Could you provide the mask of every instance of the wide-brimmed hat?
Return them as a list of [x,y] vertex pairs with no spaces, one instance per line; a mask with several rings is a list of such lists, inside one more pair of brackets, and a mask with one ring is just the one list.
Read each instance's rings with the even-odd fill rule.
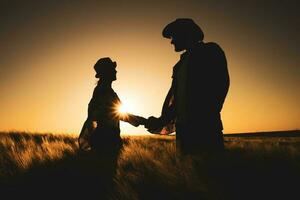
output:
[[174,21],[166,25],[162,33],[163,37],[168,38],[170,38],[174,36],[175,35],[184,35],[188,37],[191,37],[192,40],[198,41],[202,41],[204,38],[204,34],[200,27],[191,19],[187,18],[179,18]]
[[116,62],[111,60],[111,58],[107,57],[103,57],[105,58],[100,58],[96,63],[94,66],[94,68],[96,72],[96,73],[95,77],[98,78],[104,73],[107,72],[111,71],[111,70],[116,68],[117,64]]

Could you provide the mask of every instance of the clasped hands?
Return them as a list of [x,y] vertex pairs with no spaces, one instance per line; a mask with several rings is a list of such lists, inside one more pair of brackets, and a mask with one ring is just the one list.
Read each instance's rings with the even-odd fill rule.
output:
[[135,126],[144,125],[148,132],[155,134],[159,133],[163,127],[163,124],[160,118],[157,118],[153,116],[151,116],[147,119],[143,117],[137,116],[135,116],[134,122]]

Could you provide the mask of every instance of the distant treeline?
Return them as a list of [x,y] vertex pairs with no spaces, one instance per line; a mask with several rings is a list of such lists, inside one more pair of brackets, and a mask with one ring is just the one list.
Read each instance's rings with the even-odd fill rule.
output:
[[244,133],[240,133],[224,134],[225,137],[300,137],[300,130],[288,130],[284,131],[278,131],[260,132],[254,132]]

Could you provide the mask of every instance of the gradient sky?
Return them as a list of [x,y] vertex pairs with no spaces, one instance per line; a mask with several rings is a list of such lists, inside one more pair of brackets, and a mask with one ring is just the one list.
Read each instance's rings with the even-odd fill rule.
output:
[[[295,1],[221,1],[206,0],[188,1],[105,1],[23,1],[0,1],[0,130],[16,130],[61,133],[79,133],[87,114],[87,105],[91,97],[96,81],[94,77],[93,64],[101,57],[109,56],[118,63],[117,81],[112,84],[123,103],[129,105],[132,113],[146,117],[151,115],[159,116],[164,99],[171,83],[172,68],[179,58],[180,54],[175,52],[169,40],[162,37],[161,33],[164,26],[179,17],[192,18],[203,30],[205,35],[204,42],[215,41],[222,47],[226,54],[231,81],[231,86],[222,111],[222,118],[224,125],[224,133],[300,129],[300,69],[299,42],[300,28],[299,3]],[[121,122],[121,133],[147,133],[143,126],[136,128]]]

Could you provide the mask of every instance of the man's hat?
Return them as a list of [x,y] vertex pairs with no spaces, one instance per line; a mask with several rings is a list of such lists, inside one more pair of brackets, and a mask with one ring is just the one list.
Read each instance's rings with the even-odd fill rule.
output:
[[191,19],[187,18],[179,18],[165,26],[162,33],[163,37],[167,38],[171,38],[173,36],[178,34],[181,35],[185,35],[196,41],[202,41],[204,38],[204,34],[200,27]]
[[112,61],[109,57],[103,57],[105,58],[100,58],[96,63],[94,66],[94,68],[96,72],[96,73],[95,77],[98,78],[104,73],[108,71],[112,71],[111,70],[116,68],[117,64],[117,63]]

